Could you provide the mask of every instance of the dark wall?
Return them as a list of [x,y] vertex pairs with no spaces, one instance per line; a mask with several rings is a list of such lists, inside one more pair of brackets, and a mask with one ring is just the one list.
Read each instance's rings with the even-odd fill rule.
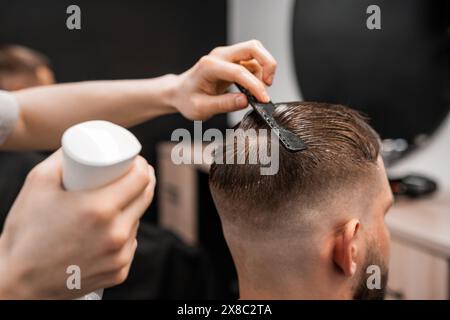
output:
[[[0,14],[0,43],[18,43],[38,50],[48,55],[51,60],[58,82],[104,79],[138,78],[153,77],[169,73],[179,73],[191,67],[201,56],[206,54],[216,46],[226,44],[226,0],[182,0],[123,1],[113,0],[44,0],[36,1],[14,0],[2,0]],[[177,115],[173,115],[154,120],[132,129],[143,145],[142,153],[151,164],[156,165],[155,147],[158,142],[170,139],[172,130],[182,127],[191,128],[192,123]],[[81,7],[82,29],[74,31],[66,29],[66,8],[73,3]],[[226,128],[225,116],[217,116],[203,125],[204,129],[211,127]],[[155,200],[146,219],[154,220],[156,216],[157,203]]]
[[[59,82],[112,78],[154,77],[169,72],[179,73],[191,66],[200,56],[209,52],[213,47],[226,43],[226,0],[209,1],[203,0],[154,0],[150,1],[86,0],[41,0],[37,1],[23,0],[2,0],[0,15],[0,41],[20,43],[42,51],[51,58]],[[80,6],[82,14],[82,29],[75,31],[66,29],[66,8],[73,3]]]

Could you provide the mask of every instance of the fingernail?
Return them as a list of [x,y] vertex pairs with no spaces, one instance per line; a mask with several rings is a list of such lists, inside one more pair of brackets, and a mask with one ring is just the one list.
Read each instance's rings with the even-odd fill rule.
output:
[[264,91],[262,94],[263,98],[263,101],[261,102],[269,102],[270,100],[270,98],[267,92]]
[[248,106],[247,105],[247,100],[245,96],[241,94],[240,94],[236,96],[235,100],[236,106],[240,108]]
[[274,74],[270,75],[267,79],[268,84],[271,85],[273,83],[274,75],[272,75]]

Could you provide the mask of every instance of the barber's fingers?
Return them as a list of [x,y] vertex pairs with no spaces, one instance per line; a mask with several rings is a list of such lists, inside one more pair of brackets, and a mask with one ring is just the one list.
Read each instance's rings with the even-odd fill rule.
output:
[[29,174],[27,179],[32,179],[37,180],[41,182],[52,182],[50,183],[55,184],[59,187],[57,188],[61,188],[62,180],[62,153],[61,149],[59,149],[51,155],[46,159],[34,167]]
[[268,102],[270,99],[265,87],[263,83],[259,79],[243,66],[229,62],[210,56],[206,56],[201,59],[200,67],[204,66],[204,71],[208,79],[212,82],[217,81],[235,82],[248,89],[260,102]]
[[277,64],[276,60],[274,58],[264,46],[257,40],[249,40],[251,41],[244,42],[229,46],[225,47],[220,47],[213,50],[211,54],[225,59],[231,62],[239,62],[245,60],[256,59],[263,69],[263,79],[266,84],[270,85],[272,84],[274,75],[276,70]]
[[137,230],[137,223],[151,203],[153,199],[154,193],[155,183],[150,183],[141,194],[132,201],[128,206],[124,208],[121,214],[117,217],[118,221],[118,225],[129,230]]
[[128,277],[131,267],[133,260],[131,260],[130,263],[125,266],[121,269],[108,275],[108,279],[111,283],[109,285],[105,285],[104,288],[107,288],[119,285],[125,282]]
[[156,181],[155,174],[153,169],[150,165],[147,170],[149,170],[150,182],[141,194],[132,201],[128,206],[123,209],[122,216],[126,218],[130,219],[130,221],[136,221],[140,219],[153,200]]
[[258,78],[258,79],[262,80],[263,76],[263,69],[259,63],[254,59],[251,59],[253,60],[242,61],[239,63],[243,66]]
[[154,188],[155,178],[153,167],[149,166],[146,160],[139,155],[134,161],[131,168],[124,176],[104,187],[93,191],[87,192],[92,198],[102,199],[111,205],[113,208],[124,209],[137,198],[141,196],[145,189],[151,184]]
[[201,100],[201,104],[205,107],[205,110],[209,110],[215,112],[212,114],[208,114],[208,117],[218,113],[225,113],[240,110],[248,106],[247,98],[244,94],[240,93],[227,93],[220,95],[216,96],[208,95],[203,95],[199,96],[199,100]]
[[111,252],[110,255],[101,260],[97,262],[98,266],[97,267],[101,273],[95,276],[98,283],[101,283],[105,288],[119,284],[125,281],[128,275],[129,270],[133,260],[137,247],[137,242],[135,238],[130,238],[125,245],[121,247],[118,251]]

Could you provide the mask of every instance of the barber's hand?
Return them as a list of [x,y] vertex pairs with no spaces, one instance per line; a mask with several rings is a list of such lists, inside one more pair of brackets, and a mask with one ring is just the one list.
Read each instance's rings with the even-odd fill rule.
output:
[[[137,244],[136,235],[140,217],[152,201],[155,183],[154,171],[142,157],[138,157],[127,174],[107,186],[87,192],[67,192],[62,188],[61,169],[61,151],[57,151],[51,157],[35,167],[28,176],[24,185],[10,212],[0,239],[0,298],[70,299],[82,296],[97,289],[109,287],[122,283],[127,277]],[[80,266],[81,272],[81,290],[68,290],[66,283],[69,276],[66,271],[70,265]]]
[[234,82],[238,83],[249,90],[260,102],[268,102],[270,99],[267,93],[265,85],[272,85],[276,67],[276,61],[259,41],[253,40],[225,47],[219,47],[200,59],[191,69],[178,76],[178,84],[175,91],[172,104],[188,119],[197,120],[204,120],[216,114],[238,110],[246,107],[248,103],[245,95],[241,93],[226,93],[227,88]]

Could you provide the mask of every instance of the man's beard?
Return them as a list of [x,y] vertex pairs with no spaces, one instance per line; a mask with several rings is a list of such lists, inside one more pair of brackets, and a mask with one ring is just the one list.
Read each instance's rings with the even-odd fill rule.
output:
[[[382,300],[385,298],[386,288],[388,276],[388,268],[381,254],[380,250],[377,250],[377,246],[372,242],[372,244],[369,248],[368,253],[365,260],[364,267],[360,271],[360,279],[357,284],[353,297],[354,299],[359,300]],[[368,278],[372,276],[373,273],[367,273],[368,267],[373,265],[378,266],[381,273],[380,277],[381,277],[380,285],[379,289],[375,288],[371,289],[368,287],[367,282]]]

